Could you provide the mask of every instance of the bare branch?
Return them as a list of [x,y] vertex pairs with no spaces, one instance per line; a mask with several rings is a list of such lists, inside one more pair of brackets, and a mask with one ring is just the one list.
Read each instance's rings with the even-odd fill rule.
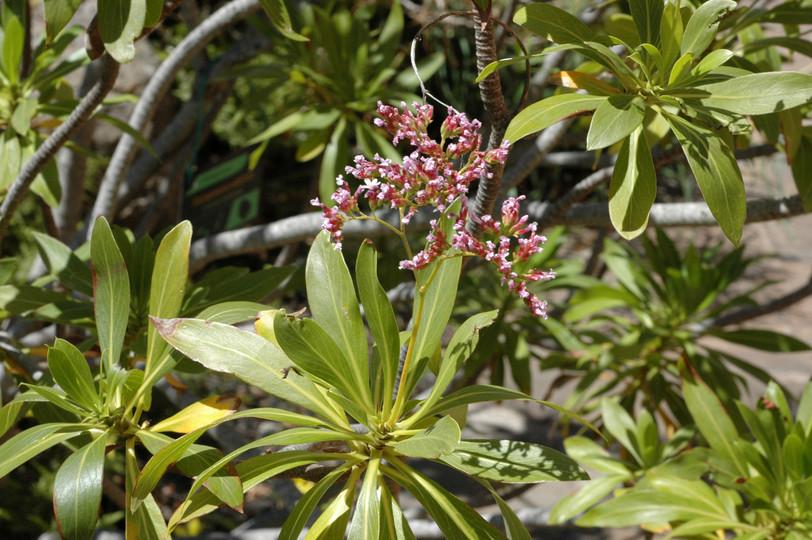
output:
[[[144,90],[138,103],[132,113],[128,122],[133,129],[142,131],[153,116],[160,100],[164,95],[178,72],[215,37],[227,28],[248,15],[260,9],[259,0],[233,0],[207,18],[183,39],[156,71]],[[101,184],[97,198],[78,241],[89,238],[92,220],[99,214],[111,218],[115,213],[119,186],[126,170],[133,158],[136,147],[136,140],[128,134],[122,134]]]
[[[718,226],[705,202],[690,202],[688,203],[658,203],[653,205],[649,220],[649,225],[655,227]],[[788,218],[804,214],[803,202],[798,194],[793,196],[756,199],[747,202],[747,215],[745,223],[753,223]],[[611,227],[607,203],[595,203],[593,204],[577,204],[564,214],[557,224],[572,226]],[[531,202],[526,207],[531,219],[541,220],[547,213],[548,203]]]
[[91,90],[67,118],[37,150],[33,156],[23,167],[0,205],[0,243],[6,234],[8,227],[13,216],[36,177],[61,148],[91,116],[93,112],[112,88],[118,75],[119,65],[110,55],[104,55],[102,60],[103,66],[101,77]]
[[[491,128],[487,150],[491,150],[500,146],[511,118],[505,102],[501,87],[501,79],[497,69],[487,77],[479,82],[480,93]],[[476,195],[471,205],[472,213],[478,217],[491,214],[498,195],[504,169],[504,165],[500,164],[488,165],[488,173],[480,178],[479,184]],[[482,72],[490,63],[497,61],[493,21],[488,21],[483,23],[478,16],[474,16],[476,51],[478,72]],[[476,236],[481,236],[482,232],[481,222],[471,219],[468,223],[468,229]]]

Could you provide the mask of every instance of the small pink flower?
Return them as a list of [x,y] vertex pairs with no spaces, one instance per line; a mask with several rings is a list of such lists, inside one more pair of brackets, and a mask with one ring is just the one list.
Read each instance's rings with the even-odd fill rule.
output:
[[[462,203],[459,215],[450,216],[454,221],[450,238],[442,231],[437,220],[431,220],[431,230],[426,239],[426,247],[411,258],[400,262],[400,268],[413,271],[425,268],[452,249],[455,255],[477,256],[494,265],[501,276],[502,284],[519,297],[535,315],[546,318],[546,304],[527,289],[527,283],[555,278],[555,272],[535,269],[525,272],[518,270],[515,264],[528,262],[532,256],[541,252],[546,238],[536,233],[537,226],[519,211],[524,196],[508,199],[503,203],[499,222],[489,215],[480,218],[468,215],[467,192],[472,182],[490,174],[488,165],[505,164],[510,144],[506,140],[497,148],[486,153],[479,150],[481,144],[480,123],[450,109],[441,127],[441,142],[435,141],[427,133],[427,127],[434,117],[432,106],[413,103],[411,111],[403,102],[400,109],[379,102],[377,125],[392,134],[394,145],[406,140],[415,149],[400,164],[376,155],[370,161],[363,156],[356,156],[353,166],[346,167],[346,172],[362,183],[353,193],[342,176],[336,179],[337,189],[331,197],[337,206],[330,208],[315,199],[311,203],[322,208],[324,221],[321,228],[329,231],[337,249],[341,249],[342,227],[346,221],[364,216],[358,205],[360,199],[366,199],[372,210],[383,205],[403,212],[402,224],[407,224],[421,206],[432,206],[444,214],[449,204],[460,198]],[[467,231],[468,219],[474,219],[484,231],[484,239],[476,238]]]

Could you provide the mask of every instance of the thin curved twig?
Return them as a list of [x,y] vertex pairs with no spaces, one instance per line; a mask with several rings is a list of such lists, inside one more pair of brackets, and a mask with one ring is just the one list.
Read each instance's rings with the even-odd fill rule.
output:
[[69,116],[37,150],[32,157],[22,168],[0,205],[0,243],[4,237],[12,218],[34,180],[47,164],[68,141],[89,119],[96,108],[113,87],[119,72],[119,64],[106,53],[102,60],[103,69],[100,78],[90,91]]
[[[206,19],[185,38],[178,45],[156,71],[144,90],[128,122],[133,129],[142,131],[153,116],[160,100],[166,92],[178,72],[201,50],[213,39],[228,27],[261,8],[258,0],[232,0]],[[117,146],[101,184],[97,198],[78,240],[78,242],[89,236],[93,218],[99,214],[112,218],[115,212],[119,186],[126,170],[133,158],[136,147],[136,140],[128,134],[123,134]]]

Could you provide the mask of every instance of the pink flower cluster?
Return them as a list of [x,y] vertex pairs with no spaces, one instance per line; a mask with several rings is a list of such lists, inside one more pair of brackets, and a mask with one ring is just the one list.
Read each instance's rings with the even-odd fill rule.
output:
[[[403,103],[401,109],[378,103],[378,112],[381,118],[375,120],[376,125],[385,129],[393,136],[393,142],[407,141],[416,149],[399,164],[375,155],[372,161],[362,156],[355,157],[355,166],[347,166],[346,172],[362,182],[353,193],[342,176],[338,176],[336,192],[331,196],[336,205],[330,208],[317,199],[310,202],[322,209],[324,221],[322,228],[330,233],[337,249],[341,249],[343,223],[364,216],[358,205],[360,199],[365,198],[372,210],[384,206],[402,211],[405,225],[421,206],[433,206],[442,213],[456,199],[462,199],[461,211],[454,218],[453,232],[449,235],[442,230],[436,220],[432,220],[426,248],[411,259],[400,262],[401,269],[420,270],[446,254],[450,247],[457,252],[450,256],[478,256],[495,264],[502,277],[502,283],[519,296],[535,315],[546,318],[546,303],[527,290],[527,282],[553,279],[555,273],[536,270],[523,274],[514,269],[514,264],[527,262],[534,254],[541,252],[545,237],[536,233],[536,223],[527,223],[528,216],[519,216],[519,202],[525,197],[511,198],[503,203],[501,221],[495,222],[490,215],[479,220],[485,233],[483,241],[469,234],[466,226],[469,219],[466,196],[470,183],[488,173],[487,164],[505,163],[509,144],[506,140],[500,147],[488,152],[480,152],[481,137],[479,133],[480,123],[450,109],[441,127],[441,141],[436,141],[427,134],[427,128],[433,117],[433,107],[413,103],[414,113]],[[461,168],[454,165],[467,154],[467,158]]]

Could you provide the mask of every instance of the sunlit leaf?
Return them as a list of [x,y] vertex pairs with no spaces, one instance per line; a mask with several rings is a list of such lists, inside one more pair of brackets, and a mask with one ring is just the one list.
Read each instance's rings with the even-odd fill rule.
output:
[[657,173],[653,163],[651,152],[647,144],[643,126],[639,125],[634,132],[623,143],[617,158],[610,183],[609,200],[609,208],[610,218],[615,229],[626,239],[634,238],[643,232],[647,225],[650,211],[655,199],[657,184]]
[[435,459],[454,451],[460,439],[461,432],[458,424],[450,416],[445,416],[434,424],[423,431],[407,439],[390,444],[392,448],[400,454],[411,457],[418,457]]
[[510,123],[505,134],[505,139],[514,143],[524,137],[535,133],[569,117],[594,110],[606,100],[608,96],[596,96],[581,94],[561,94],[544,99],[527,107],[517,114]]
[[188,433],[203,426],[234,413],[240,406],[241,400],[234,395],[229,395],[212,396],[192,404],[170,417],[150,427],[150,431],[159,432],[171,431],[178,433]]
[[140,35],[144,26],[147,11],[146,0],[98,0],[98,17],[99,32],[106,49],[115,60],[120,63],[127,63],[134,59],[135,52],[134,42]]
[[96,219],[91,238],[91,255],[95,301],[95,310],[99,340],[102,353],[102,363],[105,372],[109,372],[113,364],[118,363],[122,348],[130,311],[130,285],[126,267],[109,225],[103,216]]
[[453,452],[440,456],[439,460],[463,472],[483,479],[511,483],[530,483],[556,481],[588,480],[589,476],[575,461],[560,452],[544,446],[525,442],[505,440],[465,440],[459,442]]
[[578,43],[593,40],[595,36],[594,32],[576,17],[561,9],[550,4],[538,3],[533,3],[518,9],[513,18],[513,21],[540,36],[559,44]]
[[611,95],[596,108],[587,137],[587,150],[593,150],[609,146],[623,139],[638,130],[642,133],[641,128],[645,114],[644,100],[639,96],[625,94]]
[[695,123],[690,123],[679,117],[667,115],[666,118],[682,146],[689,164],[711,212],[725,234],[734,245],[738,245],[746,215],[746,198],[741,173],[732,150],[718,134]]

